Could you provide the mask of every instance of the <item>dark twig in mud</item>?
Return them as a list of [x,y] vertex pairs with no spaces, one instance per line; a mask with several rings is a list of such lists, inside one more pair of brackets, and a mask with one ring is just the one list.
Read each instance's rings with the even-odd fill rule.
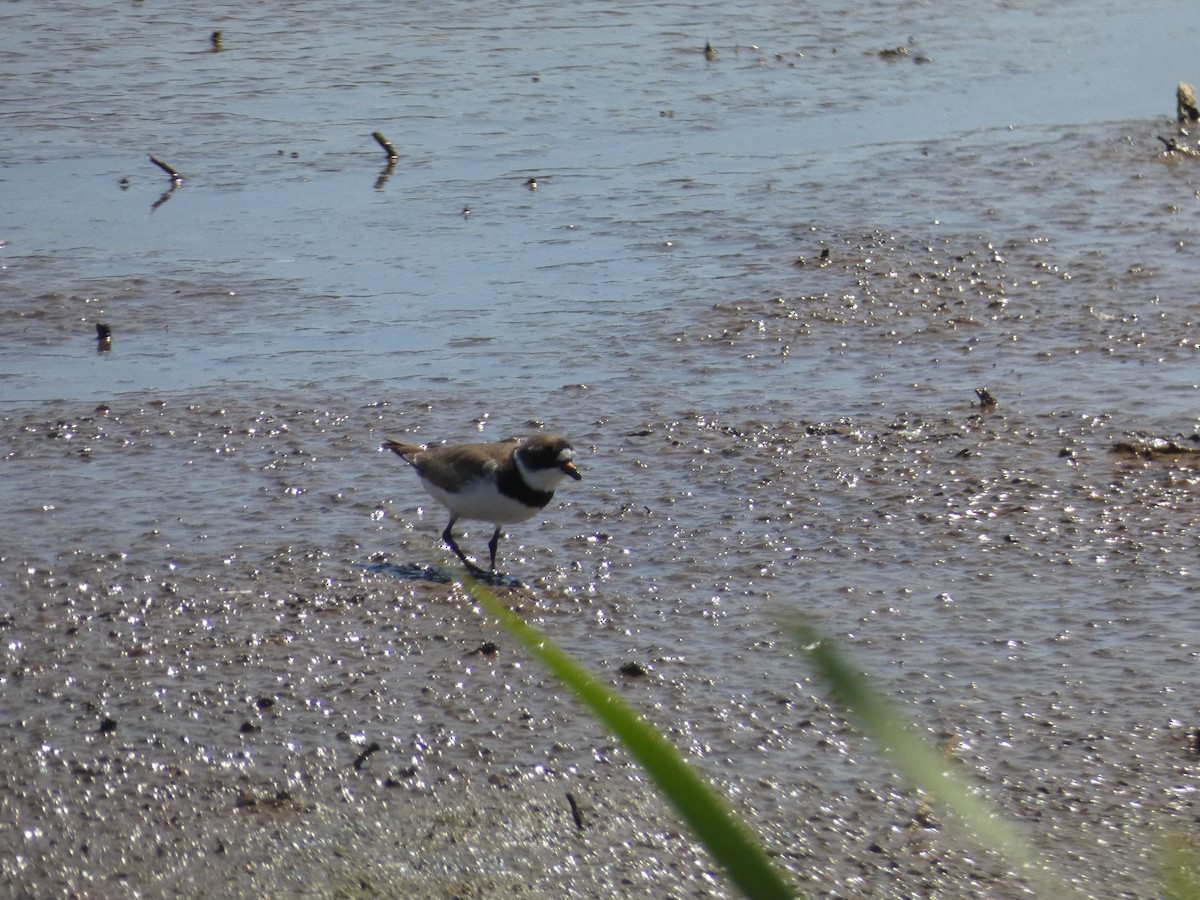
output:
[[565,795],[571,810],[572,816],[577,829],[581,831],[584,829],[584,821],[576,800],[570,792],[566,792]]
[[183,176],[171,166],[151,155],[149,160],[169,175],[174,185],[179,186],[183,181]]
[[398,154],[393,146],[381,132],[375,131],[371,135],[387,154],[390,161],[394,162],[398,160]]
[[381,749],[381,745],[376,742],[372,742],[362,751],[354,761],[353,766],[356,770],[361,770],[368,757],[372,754]]

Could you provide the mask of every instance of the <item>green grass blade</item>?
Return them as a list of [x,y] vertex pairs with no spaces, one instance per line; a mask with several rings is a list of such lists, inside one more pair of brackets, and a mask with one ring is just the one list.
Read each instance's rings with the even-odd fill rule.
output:
[[1192,900],[1200,896],[1200,850],[1194,842],[1182,835],[1171,835],[1165,840],[1159,864],[1163,900]]
[[981,844],[1002,856],[1015,871],[1028,878],[1042,896],[1072,896],[1073,892],[1054,874],[1015,824],[1005,818],[974,791],[956,761],[945,757],[912,723],[902,718],[885,698],[873,688],[866,677],[854,669],[832,643],[820,637],[810,625],[792,624],[789,629],[797,645],[806,651],[819,675],[858,726],[884,750],[903,775],[929,795],[974,835]]
[[679,751],[622,699],[547,638],[512,611],[490,591],[474,581],[463,582],[471,597],[492,616],[578,698],[620,741],[720,865],[746,897],[756,900],[778,900],[803,896],[785,882],[758,843],[705,779],[687,763]]

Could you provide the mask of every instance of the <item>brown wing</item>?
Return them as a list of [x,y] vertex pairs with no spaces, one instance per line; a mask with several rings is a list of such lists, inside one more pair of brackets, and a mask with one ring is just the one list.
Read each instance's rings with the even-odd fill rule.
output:
[[434,449],[421,453],[410,459],[422,477],[445,490],[453,492],[464,484],[474,481],[483,472],[499,467],[513,466],[511,451],[517,442],[499,442],[497,443],[460,445]]

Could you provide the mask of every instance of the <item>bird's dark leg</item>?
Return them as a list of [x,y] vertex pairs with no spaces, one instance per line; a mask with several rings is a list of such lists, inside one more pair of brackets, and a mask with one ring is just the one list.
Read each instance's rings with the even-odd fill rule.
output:
[[496,574],[496,549],[500,544],[500,527],[496,525],[496,529],[492,534],[492,540],[487,542],[487,546],[488,550],[492,551],[492,575]]
[[484,571],[469,560],[454,539],[452,532],[453,525],[457,522],[457,516],[452,516],[447,526],[442,535],[444,541],[455,553],[469,570],[473,573],[481,573]]
[[496,565],[496,555],[499,541],[501,534],[501,528],[498,524],[488,545],[490,550],[491,564],[491,569],[493,574],[497,572]]

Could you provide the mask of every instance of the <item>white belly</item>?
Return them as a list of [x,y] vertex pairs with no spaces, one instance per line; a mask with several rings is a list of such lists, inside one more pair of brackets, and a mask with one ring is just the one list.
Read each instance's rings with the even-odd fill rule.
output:
[[450,493],[422,478],[422,483],[429,494],[444,505],[460,518],[479,520],[496,524],[521,522],[530,518],[540,510],[525,505],[502,494],[489,481],[481,479],[471,483],[458,493]]

